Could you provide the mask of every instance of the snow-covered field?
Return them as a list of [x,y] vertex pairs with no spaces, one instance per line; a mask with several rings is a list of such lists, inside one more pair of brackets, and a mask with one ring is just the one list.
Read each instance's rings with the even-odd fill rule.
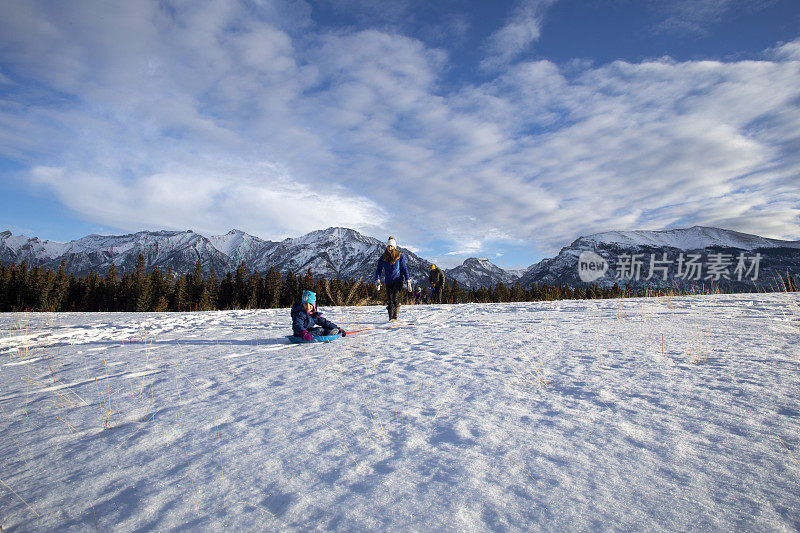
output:
[[328,308],[326,316],[350,330],[373,328],[330,344],[288,345],[289,310],[161,314],[0,314],[0,525],[3,531],[338,530],[669,530],[797,530],[800,524],[800,296],[786,294],[402,307],[401,318],[416,324],[386,330],[384,308]]

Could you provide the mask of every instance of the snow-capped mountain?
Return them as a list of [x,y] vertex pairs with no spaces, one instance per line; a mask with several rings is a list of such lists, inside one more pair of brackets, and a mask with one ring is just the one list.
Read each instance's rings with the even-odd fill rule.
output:
[[[735,290],[776,289],[781,278],[800,273],[800,241],[785,241],[716,228],[695,226],[690,228],[659,231],[613,231],[581,237],[562,249],[558,255],[531,266],[519,281],[526,287],[536,283],[549,285],[584,286],[590,283],[603,287],[610,287],[616,284],[638,289],[649,287],[688,289],[714,286]],[[605,269],[601,276],[598,270],[595,277],[587,270],[591,283],[582,278],[578,268],[595,267]]]
[[529,265],[529,267],[517,269],[504,269],[505,271],[506,272],[514,277],[515,281],[517,280],[526,274],[531,267]]
[[[511,284],[517,281],[527,287],[535,283],[578,287],[588,284],[579,274],[579,260],[583,252],[593,252],[606,270],[591,282],[599,286],[662,287],[685,289],[713,284],[735,290],[774,289],[780,276],[800,273],[800,241],[784,241],[715,228],[695,226],[691,228],[660,231],[611,231],[578,238],[553,258],[546,259],[521,271],[506,271],[484,258],[468,258],[462,265],[445,271],[448,280],[456,280],[463,288],[492,287],[498,283]],[[29,265],[56,270],[63,259],[68,273],[85,276],[91,269],[103,275],[113,263],[121,271],[132,271],[141,253],[148,268],[171,269],[177,273],[191,272],[199,259],[205,272],[215,271],[218,276],[234,271],[243,261],[250,270],[264,274],[272,267],[283,273],[304,274],[310,269],[314,276],[373,279],[377,261],[385,246],[384,242],[349,229],[334,227],[278,242],[266,241],[236,229],[219,236],[206,237],[191,231],[155,231],[116,236],[91,235],[66,243],[31,238],[6,231],[0,233],[0,262],[7,264],[25,262]],[[431,263],[402,247],[414,285],[426,285]]]
[[697,250],[716,247],[731,248],[750,251],[759,248],[800,248],[800,241],[786,241],[766,238],[754,235],[711,227],[694,226],[686,229],[677,229],[658,231],[612,231],[581,237],[572,243],[571,247],[578,247],[584,249],[590,249],[602,245],[615,245],[623,247],[638,247],[669,248],[685,250]]
[[473,258],[466,259],[460,266],[445,271],[446,278],[450,280],[456,280],[462,288],[468,289],[482,287],[492,287],[501,282],[507,285],[512,284],[519,280],[520,276],[505,270],[493,264],[486,258]]
[[228,257],[231,262],[237,266],[243,261],[247,266],[256,264],[258,258],[263,254],[265,249],[274,247],[275,243],[257,238],[242,231],[234,229],[223,235],[207,237],[214,248]]
[[[298,238],[290,238],[277,243],[269,242],[252,263],[251,268],[260,271],[265,271],[271,266],[282,272],[292,272],[304,275],[310,268],[315,276],[336,277],[373,280],[378,258],[386,246],[385,242],[363,235],[352,229],[334,227],[323,230],[314,231]],[[400,245],[399,250],[404,253],[411,278],[416,282],[422,281],[431,264]]]
[[[305,274],[310,268],[314,276],[372,279],[380,255],[385,247],[385,243],[347,228],[329,228],[278,242],[266,241],[234,229],[225,235],[205,237],[192,231],[170,231],[146,232],[117,236],[92,235],[66,243],[62,243],[12,235],[10,231],[0,232],[0,261],[6,264],[25,262],[30,266],[38,266],[56,270],[64,260],[67,272],[82,276],[93,270],[101,274],[107,272],[112,263],[121,271],[132,271],[141,253],[148,268],[156,267],[165,271],[170,268],[177,273],[191,272],[199,259],[205,272],[215,271],[219,275],[234,271],[244,261],[249,269],[263,274],[273,267],[282,273]],[[412,279],[419,284],[426,276],[431,264],[401,246],[400,250],[404,252]]]
[[46,240],[42,241],[37,238],[30,238],[20,235],[14,235],[9,231],[3,231],[0,235],[0,262],[6,264],[19,263],[24,261],[30,264],[34,264],[41,260],[54,258],[62,255],[67,248],[67,244]]
[[221,252],[206,238],[191,231],[182,232],[170,231],[146,232],[117,236],[90,235],[67,243],[60,243],[12,235],[7,231],[0,234],[0,261],[7,263],[18,263],[24,260],[31,266],[38,266],[55,270],[59,268],[61,261],[65,262],[67,272],[81,275],[93,270],[100,273],[107,272],[113,262],[120,271],[130,271],[134,269],[139,255],[143,255],[148,268],[157,267],[165,271],[171,268],[177,272],[187,272],[192,270],[199,258],[206,272],[214,269],[218,272],[226,271],[232,263],[226,254]]

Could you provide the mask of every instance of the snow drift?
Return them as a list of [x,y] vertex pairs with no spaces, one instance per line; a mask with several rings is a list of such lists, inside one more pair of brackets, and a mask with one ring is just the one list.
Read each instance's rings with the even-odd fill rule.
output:
[[800,430],[800,327],[797,294],[754,295],[402,307],[401,318],[415,325],[386,330],[383,308],[333,308],[327,316],[351,330],[368,329],[331,344],[288,345],[289,310],[161,314],[0,314],[0,402],[3,437],[0,441],[0,523],[5,531],[270,530],[575,530],[788,530],[800,528]]

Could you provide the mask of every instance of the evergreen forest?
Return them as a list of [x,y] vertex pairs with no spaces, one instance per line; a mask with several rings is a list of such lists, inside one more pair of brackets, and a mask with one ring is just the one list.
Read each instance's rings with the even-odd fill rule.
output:
[[[213,270],[206,276],[199,260],[192,272],[183,274],[146,268],[144,257],[140,254],[135,271],[119,273],[113,265],[104,276],[93,272],[80,277],[67,273],[64,261],[57,272],[35,266],[31,268],[24,262],[14,265],[0,265],[0,311],[156,312],[278,308],[287,307],[298,301],[302,290],[312,290],[317,293],[317,305],[372,305],[385,303],[385,289],[377,290],[369,280],[315,278],[310,271],[301,276],[290,273],[282,275],[272,267],[263,275],[250,271],[243,262],[234,272],[219,277]],[[518,283],[511,285],[499,283],[492,288],[464,289],[454,279],[444,285],[441,303],[491,303],[546,300],[609,298],[671,294],[676,292],[654,291],[635,293],[615,285],[611,288],[602,288],[591,285],[584,288],[538,285],[523,287]],[[423,290],[423,301],[427,300],[428,290],[427,286]],[[792,283],[784,290],[797,290]],[[406,301],[411,301],[411,295],[404,292]]]

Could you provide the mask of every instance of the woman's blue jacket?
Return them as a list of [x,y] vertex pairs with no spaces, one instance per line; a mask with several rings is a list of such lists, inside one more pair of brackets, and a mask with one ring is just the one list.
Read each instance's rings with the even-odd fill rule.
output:
[[404,282],[408,281],[410,277],[408,273],[405,257],[402,253],[394,264],[388,262],[383,259],[383,256],[379,259],[377,269],[374,277],[374,281],[378,280],[383,269],[384,272],[384,279],[387,287],[392,283],[401,280]]

